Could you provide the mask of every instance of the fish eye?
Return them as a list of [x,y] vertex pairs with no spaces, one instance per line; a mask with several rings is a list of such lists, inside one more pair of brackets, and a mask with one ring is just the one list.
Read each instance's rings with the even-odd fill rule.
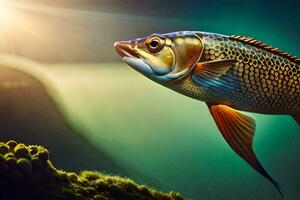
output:
[[164,41],[163,39],[156,36],[152,37],[151,37],[146,40],[145,44],[147,48],[148,51],[152,53],[158,53],[164,46]]
[[151,44],[149,44],[151,48],[155,48],[159,45],[159,41],[157,39],[153,39],[150,43]]

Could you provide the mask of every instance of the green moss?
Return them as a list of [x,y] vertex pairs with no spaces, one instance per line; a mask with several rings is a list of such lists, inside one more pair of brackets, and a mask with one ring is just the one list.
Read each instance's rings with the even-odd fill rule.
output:
[[10,141],[6,143],[0,143],[0,198],[6,200],[12,200],[16,199],[21,200],[25,199],[40,200],[128,200],[184,200],[178,193],[172,192],[168,194],[156,191],[146,186],[135,184],[132,180],[115,176],[109,176],[98,172],[84,171],[79,174],[58,170],[54,167],[49,159],[49,152],[44,148],[40,146],[18,144],[14,141]]
[[15,140],[11,140],[6,143],[10,148],[12,152],[13,150],[17,145],[17,142],[13,141]]
[[18,160],[17,163],[19,170],[25,174],[30,174],[32,170],[32,165],[30,161],[25,158],[22,158]]

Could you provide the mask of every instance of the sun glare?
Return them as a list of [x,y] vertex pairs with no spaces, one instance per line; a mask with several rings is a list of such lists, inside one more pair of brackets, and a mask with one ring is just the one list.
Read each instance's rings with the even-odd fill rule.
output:
[[9,4],[7,1],[8,0],[0,0],[0,25],[3,25],[11,23],[15,16],[15,14],[14,10]]

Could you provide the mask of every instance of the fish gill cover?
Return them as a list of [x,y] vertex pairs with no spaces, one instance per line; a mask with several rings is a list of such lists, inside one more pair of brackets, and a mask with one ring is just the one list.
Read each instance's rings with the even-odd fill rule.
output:
[[31,145],[28,146],[11,140],[5,143],[0,141],[0,199],[3,200],[29,200],[81,200],[123,200],[127,199],[134,200],[185,200],[182,196],[175,192],[166,193],[158,192],[144,185],[138,185],[131,180],[126,178],[121,178],[117,176],[105,175],[98,172],[88,171],[84,171],[79,174],[71,172],[66,172],[55,168],[49,159],[49,154],[48,150],[41,146]]

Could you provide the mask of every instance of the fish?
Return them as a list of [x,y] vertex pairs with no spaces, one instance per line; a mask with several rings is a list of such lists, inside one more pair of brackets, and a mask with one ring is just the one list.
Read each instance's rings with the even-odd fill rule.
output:
[[282,196],[282,192],[279,185],[265,169],[258,159],[253,148],[253,141],[257,122],[251,117],[241,111],[273,115],[291,115],[300,126],[300,59],[296,57],[253,38],[238,35],[228,36],[220,34],[196,31],[181,31],[163,34],[152,34],[146,37],[125,41],[119,41],[114,44],[115,49],[124,62],[143,75],[157,83],[181,94],[206,103],[213,118],[221,134],[232,149],[253,168],[271,182]]

